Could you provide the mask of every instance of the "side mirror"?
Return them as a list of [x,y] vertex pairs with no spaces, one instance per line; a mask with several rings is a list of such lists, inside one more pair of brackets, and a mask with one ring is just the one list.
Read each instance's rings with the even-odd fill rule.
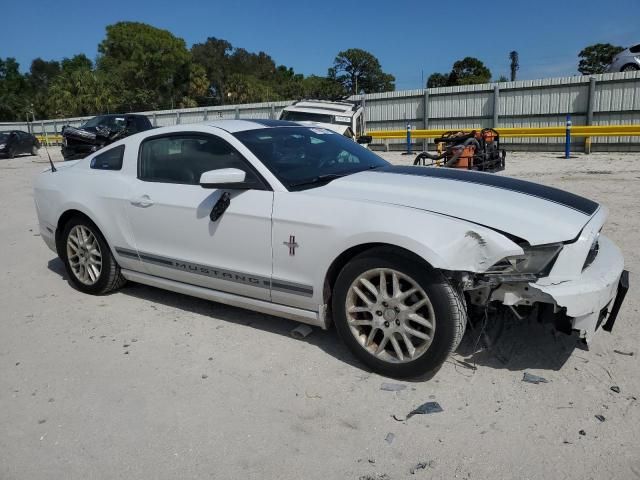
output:
[[206,188],[216,188],[239,189],[247,188],[245,183],[246,173],[240,169],[234,168],[225,168],[223,169],[212,170],[202,173],[199,182],[201,187]]
[[357,138],[357,143],[362,144],[368,144],[372,142],[372,136],[368,135],[363,135]]

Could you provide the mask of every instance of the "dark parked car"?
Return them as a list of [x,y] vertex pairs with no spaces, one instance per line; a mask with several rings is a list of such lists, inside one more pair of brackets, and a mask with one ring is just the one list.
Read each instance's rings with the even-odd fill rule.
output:
[[107,145],[127,136],[153,128],[147,116],[136,114],[110,114],[94,117],[78,128],[65,126],[62,131],[63,140],[62,153],[65,160],[81,159]]
[[29,133],[17,130],[10,131],[4,131],[0,132],[0,156],[5,156],[9,158],[12,158],[20,154],[27,153],[31,155],[37,155],[40,147],[40,142],[36,137]]

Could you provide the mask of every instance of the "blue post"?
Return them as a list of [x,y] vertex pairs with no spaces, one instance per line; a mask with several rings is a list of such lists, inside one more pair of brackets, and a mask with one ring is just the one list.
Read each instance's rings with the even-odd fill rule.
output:
[[567,114],[566,119],[566,125],[565,146],[565,158],[568,159],[570,158],[570,153],[571,133],[571,129],[572,123],[570,114]]
[[407,154],[412,154],[411,135],[411,126],[408,122],[407,127]]

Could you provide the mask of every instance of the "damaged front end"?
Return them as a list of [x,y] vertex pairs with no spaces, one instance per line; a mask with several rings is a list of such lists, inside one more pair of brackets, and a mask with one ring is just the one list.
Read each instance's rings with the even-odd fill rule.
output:
[[535,316],[541,321],[552,322],[557,330],[569,334],[576,332],[588,345],[599,327],[611,332],[628,288],[628,273],[624,268],[624,259],[618,247],[600,232],[607,214],[603,207],[585,226],[578,237],[572,241],[533,246],[524,243],[520,244],[524,253],[503,258],[481,273],[466,273],[459,276],[458,281],[465,293],[470,312],[479,312],[486,317],[488,309],[507,309],[518,319]]

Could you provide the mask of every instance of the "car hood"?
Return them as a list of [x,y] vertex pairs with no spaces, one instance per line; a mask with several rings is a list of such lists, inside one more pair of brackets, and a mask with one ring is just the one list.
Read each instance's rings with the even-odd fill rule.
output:
[[389,166],[373,171],[366,171],[340,178],[322,187],[306,191],[313,194],[372,202],[377,202],[419,209],[458,218],[524,239],[532,245],[574,240],[599,207],[597,203],[565,191],[509,177],[487,173],[432,167],[417,167]]

